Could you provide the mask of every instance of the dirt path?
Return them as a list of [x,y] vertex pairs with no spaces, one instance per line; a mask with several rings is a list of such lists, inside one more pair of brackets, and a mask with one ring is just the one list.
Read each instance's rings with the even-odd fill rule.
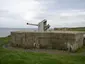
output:
[[18,48],[12,47],[8,45],[5,45],[2,47],[10,50],[15,50],[19,51],[19,50],[27,52],[33,52],[37,53],[35,52],[42,53],[55,54],[70,55],[81,55],[85,56],[85,52],[79,53],[72,53],[67,51],[59,50],[46,49],[28,49]]

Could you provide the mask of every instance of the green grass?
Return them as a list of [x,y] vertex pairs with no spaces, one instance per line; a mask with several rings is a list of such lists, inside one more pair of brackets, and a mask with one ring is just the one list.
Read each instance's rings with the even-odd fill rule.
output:
[[66,29],[68,31],[81,31],[85,32],[85,27],[76,27],[74,28],[55,28],[55,30],[65,30]]
[[8,42],[10,39],[10,37],[6,37],[8,38],[0,38],[0,64],[85,64],[85,56],[79,55],[64,55],[58,54],[52,55],[54,54],[39,53],[27,52],[22,51],[24,50],[10,50],[2,48],[3,45],[8,43]]
[[85,46],[81,47],[83,48],[77,49],[79,50],[75,53],[81,53],[85,52]]

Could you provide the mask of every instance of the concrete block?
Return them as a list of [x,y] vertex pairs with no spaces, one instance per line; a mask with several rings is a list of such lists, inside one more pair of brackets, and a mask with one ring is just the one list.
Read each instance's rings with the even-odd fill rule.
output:
[[12,40],[11,40],[13,45],[18,47],[27,48],[31,48],[32,49],[33,48],[44,49],[42,48],[47,49],[58,49],[71,51],[75,51],[79,48],[83,46],[83,34],[79,33],[64,33],[60,32],[62,33],[58,32],[12,32],[11,35]]

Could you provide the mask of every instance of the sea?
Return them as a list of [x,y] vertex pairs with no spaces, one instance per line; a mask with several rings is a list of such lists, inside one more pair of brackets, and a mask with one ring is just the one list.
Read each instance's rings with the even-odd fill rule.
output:
[[0,28],[0,37],[6,37],[12,33],[10,32],[17,31],[36,31],[38,29],[36,28]]

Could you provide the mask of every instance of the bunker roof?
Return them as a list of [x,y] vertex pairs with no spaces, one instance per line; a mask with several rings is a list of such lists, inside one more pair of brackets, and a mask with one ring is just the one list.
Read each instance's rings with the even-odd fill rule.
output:
[[75,34],[82,33],[80,34],[85,34],[85,32],[75,31],[47,31],[43,32],[33,31],[14,31],[12,32],[19,33],[64,33]]

